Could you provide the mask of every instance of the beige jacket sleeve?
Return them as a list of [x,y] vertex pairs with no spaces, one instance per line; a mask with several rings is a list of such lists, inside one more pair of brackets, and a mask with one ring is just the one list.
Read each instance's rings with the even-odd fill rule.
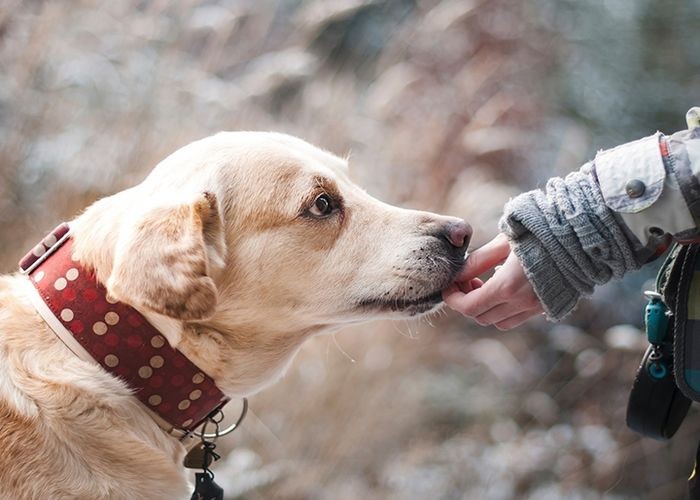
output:
[[595,171],[606,205],[618,215],[640,244],[654,251],[657,246],[663,244],[663,235],[672,235],[677,241],[697,240],[700,214],[700,108],[692,108],[687,115],[688,129],[669,136],[660,133],[598,153],[594,161]]

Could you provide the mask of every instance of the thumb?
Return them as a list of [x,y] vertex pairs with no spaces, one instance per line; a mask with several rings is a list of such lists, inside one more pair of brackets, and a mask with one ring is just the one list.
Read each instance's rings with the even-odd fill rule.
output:
[[503,263],[510,253],[510,245],[505,235],[501,233],[492,240],[470,254],[467,259],[464,268],[457,277],[457,281],[461,282],[473,279],[492,269],[496,266]]

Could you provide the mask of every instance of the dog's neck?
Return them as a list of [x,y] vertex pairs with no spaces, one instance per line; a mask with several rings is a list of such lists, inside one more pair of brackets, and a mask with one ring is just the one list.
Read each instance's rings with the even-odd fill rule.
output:
[[[178,348],[190,358],[193,362],[207,371],[221,389],[230,397],[243,397],[252,395],[277,381],[285,372],[304,341],[310,337],[323,331],[320,327],[301,331],[288,331],[273,332],[269,330],[238,328],[234,326],[224,329],[219,329],[203,325],[194,325],[185,328]],[[274,349],[269,348],[274,344]],[[264,342],[259,341],[264,338]]]

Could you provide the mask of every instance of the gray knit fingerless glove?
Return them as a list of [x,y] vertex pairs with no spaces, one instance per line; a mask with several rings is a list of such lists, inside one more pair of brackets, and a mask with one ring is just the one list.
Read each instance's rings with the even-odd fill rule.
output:
[[571,312],[581,297],[592,293],[595,285],[603,284],[641,266],[632,244],[620,222],[605,203],[592,169],[592,164],[587,164],[579,171],[570,174],[565,178],[553,178],[548,181],[544,190],[535,190],[521,194],[507,203],[499,227],[509,238],[512,247],[543,306],[549,320],[559,320]]

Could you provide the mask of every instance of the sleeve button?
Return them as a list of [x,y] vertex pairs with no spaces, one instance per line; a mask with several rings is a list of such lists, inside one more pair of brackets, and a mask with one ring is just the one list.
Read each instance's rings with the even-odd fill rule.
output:
[[644,193],[646,189],[645,184],[641,180],[637,179],[633,179],[626,183],[625,189],[627,194],[630,198],[637,198],[641,197]]

